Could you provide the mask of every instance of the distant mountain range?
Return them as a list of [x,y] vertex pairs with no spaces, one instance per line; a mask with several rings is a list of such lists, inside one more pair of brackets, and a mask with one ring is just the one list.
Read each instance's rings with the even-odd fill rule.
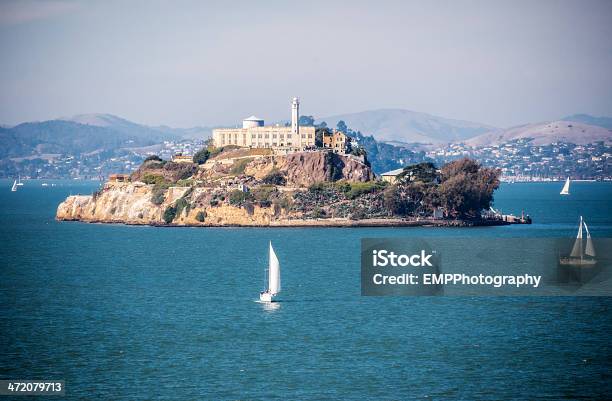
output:
[[428,114],[400,109],[380,109],[332,116],[316,119],[320,122],[325,121],[329,127],[335,127],[340,120],[344,121],[348,127],[356,131],[360,131],[364,134],[374,135],[377,140],[397,144],[426,143],[437,144],[461,141],[498,129],[489,125],[468,121],[449,119]]
[[[342,119],[348,127],[365,135],[373,135],[374,139],[398,146],[411,148],[416,143],[438,145],[454,142],[463,142],[475,145],[497,144],[520,138],[533,138],[535,145],[561,141],[580,144],[598,141],[612,142],[612,118],[577,114],[558,121],[529,124],[507,129],[502,129],[474,122],[442,118],[428,114],[398,109],[382,109],[320,118],[318,122],[324,121],[333,128]],[[12,127],[0,126],[0,159],[58,153],[75,155],[102,150],[149,146],[167,140],[203,138],[210,136],[212,127],[176,128],[164,126],[149,126],[135,123],[110,114],[84,114],[41,122],[27,122]]]
[[532,138],[531,143],[535,145],[544,145],[556,142],[568,142],[576,144],[586,144],[601,141],[608,143],[612,143],[612,130],[604,127],[586,124],[570,120],[560,120],[556,121],[524,125],[503,130],[492,131],[469,139],[464,143],[474,146],[481,146],[507,143],[513,140],[524,138]]
[[335,127],[340,120],[344,121],[349,128],[367,135],[373,135],[377,140],[398,146],[413,147],[417,144],[426,144],[437,145],[462,142],[474,145],[497,144],[520,138],[533,138],[533,144],[547,144],[560,141],[582,144],[600,141],[612,143],[612,117],[596,117],[585,114],[576,114],[557,121],[528,124],[506,129],[499,128],[475,122],[449,119],[428,114],[399,109],[381,109],[326,117],[316,120],[320,122],[325,121],[329,127]]
[[154,127],[138,124],[110,114],[84,114],[71,117],[67,117],[48,121],[23,123],[12,127],[0,127],[0,158],[27,156],[39,154],[78,154],[91,152],[102,149],[113,149],[148,146],[168,140],[176,140],[186,138],[198,138],[210,136],[210,129],[199,127],[185,129],[165,127]]

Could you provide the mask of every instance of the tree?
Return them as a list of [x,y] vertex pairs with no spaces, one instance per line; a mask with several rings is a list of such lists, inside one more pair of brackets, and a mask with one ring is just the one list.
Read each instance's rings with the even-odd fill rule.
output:
[[314,123],[315,120],[313,116],[303,115],[299,117],[299,125],[302,126],[312,126],[316,125]]
[[323,147],[323,135],[330,133],[329,129],[325,127],[317,127],[315,131],[315,146],[320,148]]
[[198,164],[199,165],[203,164],[207,161],[210,156],[210,151],[206,148],[204,148],[199,151],[193,156],[193,162]]
[[424,162],[412,165],[404,167],[403,172],[396,178],[400,181],[405,181],[420,182],[428,184],[436,182],[439,178],[439,174],[434,164],[430,162]]
[[338,120],[337,127],[336,125],[337,130],[346,134],[347,132],[347,127],[346,123],[342,120],[340,120],[339,122]]
[[449,163],[441,168],[441,182],[438,192],[440,205],[445,207],[451,216],[459,218],[477,218],[480,214],[481,210],[489,208],[493,198],[493,193],[499,186],[499,181],[500,171],[496,169],[481,167],[476,161],[465,158]]
[[157,155],[149,155],[144,161],[144,162],[151,161],[162,161],[162,159]]

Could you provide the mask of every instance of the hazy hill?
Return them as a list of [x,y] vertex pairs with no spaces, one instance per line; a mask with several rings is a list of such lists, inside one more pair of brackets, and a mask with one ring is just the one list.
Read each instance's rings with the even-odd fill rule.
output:
[[582,123],[590,125],[597,126],[605,128],[612,129],[612,117],[599,117],[593,116],[586,114],[576,114],[563,118],[562,120]]
[[585,124],[579,122],[559,120],[558,121],[529,124],[498,131],[490,132],[470,139],[464,142],[469,145],[478,146],[500,144],[522,138],[533,138],[532,144],[541,145],[557,142],[568,142],[578,144],[583,144],[592,143],[598,141],[603,141],[607,143],[612,143],[612,130],[603,127]]
[[450,119],[402,109],[382,109],[346,114],[321,118],[316,121],[324,121],[331,127],[335,127],[338,121],[343,120],[351,129],[356,130],[368,135],[372,134],[377,140],[382,141],[400,143],[438,143],[457,142],[497,129],[494,127],[479,123],[467,121]]
[[95,113],[93,114],[82,114],[71,117],[59,118],[62,120],[71,121],[86,125],[105,127],[133,136],[145,137],[154,140],[161,141],[171,139],[190,138],[190,139],[210,136],[213,128],[207,127],[176,128],[165,126],[149,126],[135,123],[117,116],[109,114],[101,114]]
[[89,125],[84,125],[69,121],[52,120],[41,122],[23,123],[11,128],[0,128],[0,158],[31,155],[32,154],[59,153],[78,154],[102,148],[109,149],[134,144],[144,145],[152,143],[152,141],[134,136],[128,135],[112,129]]
[[71,117],[65,117],[55,120],[23,123],[13,127],[0,127],[0,158],[26,156],[37,154],[52,153],[75,154],[85,153],[100,149],[117,149],[125,147],[137,147],[148,146],[168,140],[176,140],[184,138],[204,138],[210,135],[210,129],[199,127],[185,129],[166,127],[152,127],[135,123],[110,114],[82,114]]

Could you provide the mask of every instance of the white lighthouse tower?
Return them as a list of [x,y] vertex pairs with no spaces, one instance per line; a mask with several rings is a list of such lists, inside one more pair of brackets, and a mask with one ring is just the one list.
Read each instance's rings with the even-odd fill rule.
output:
[[292,111],[291,126],[291,130],[292,134],[299,134],[299,99],[296,97],[294,97],[292,103]]

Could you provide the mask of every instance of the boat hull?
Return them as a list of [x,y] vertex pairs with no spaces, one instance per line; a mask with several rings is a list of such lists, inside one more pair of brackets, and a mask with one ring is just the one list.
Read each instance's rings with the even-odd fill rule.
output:
[[275,294],[271,294],[270,292],[261,292],[260,295],[260,301],[263,302],[273,302],[273,299]]
[[591,267],[595,265],[596,265],[597,261],[595,259],[575,258],[567,257],[569,258],[560,258],[559,263],[561,265],[568,266],[587,267]]

